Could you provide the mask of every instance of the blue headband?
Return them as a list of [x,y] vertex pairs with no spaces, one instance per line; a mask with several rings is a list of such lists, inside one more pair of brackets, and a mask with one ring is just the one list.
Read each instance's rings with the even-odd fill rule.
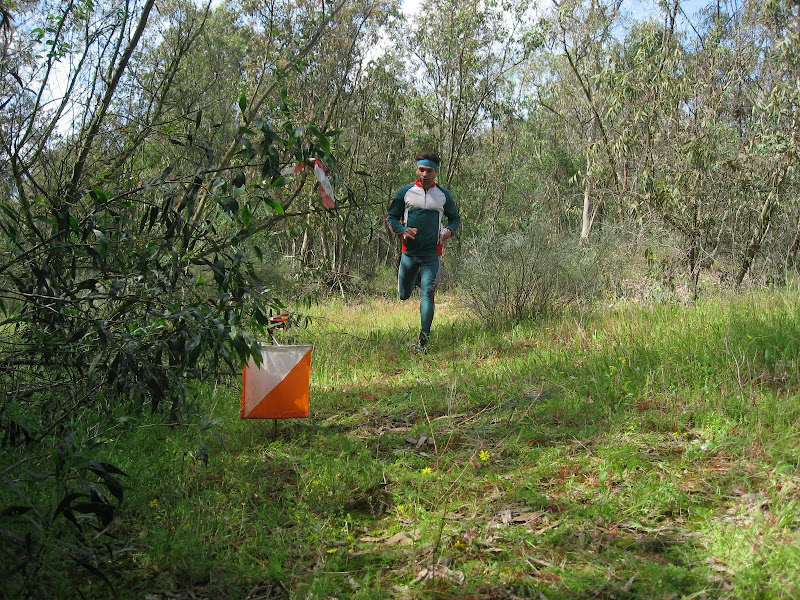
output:
[[438,172],[439,170],[439,164],[429,159],[422,159],[417,161],[417,166],[426,166],[430,167],[434,169]]

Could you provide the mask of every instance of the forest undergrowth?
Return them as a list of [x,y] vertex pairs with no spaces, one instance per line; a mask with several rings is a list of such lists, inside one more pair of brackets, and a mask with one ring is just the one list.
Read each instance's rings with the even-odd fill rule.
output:
[[[414,354],[417,303],[376,300],[354,305],[333,303],[317,309],[310,329],[285,332],[283,342],[313,343],[309,418],[276,422],[239,419],[241,381],[237,378],[196,390],[195,414],[186,425],[168,426],[145,419],[115,441],[109,459],[129,475],[125,501],[113,526],[125,549],[109,576],[116,597],[161,600],[177,598],[468,598],[747,599],[800,597],[800,303],[795,290],[771,290],[681,304],[620,304],[492,331],[472,318],[456,296],[440,297],[429,354]],[[89,597],[110,597],[108,585],[93,579],[70,581]]]

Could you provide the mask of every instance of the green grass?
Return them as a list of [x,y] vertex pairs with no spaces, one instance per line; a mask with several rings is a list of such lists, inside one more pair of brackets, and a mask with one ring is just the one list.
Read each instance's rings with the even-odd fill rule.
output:
[[[439,299],[430,353],[421,357],[411,352],[418,321],[416,302],[373,301],[356,307],[335,303],[320,309],[311,329],[292,334],[297,341],[313,343],[310,419],[279,422],[239,420],[239,379],[198,390],[192,424],[173,428],[145,422],[116,441],[109,459],[133,476],[115,531],[129,549],[117,567],[117,597],[126,598],[578,598],[800,598],[800,302],[792,289],[708,300],[693,305],[649,306],[626,304],[492,333],[471,318],[455,297]],[[97,597],[107,593],[99,584],[85,589]]]

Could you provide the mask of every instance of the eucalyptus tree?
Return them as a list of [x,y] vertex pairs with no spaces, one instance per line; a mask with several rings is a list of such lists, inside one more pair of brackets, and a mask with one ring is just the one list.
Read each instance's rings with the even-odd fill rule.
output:
[[583,159],[583,202],[580,239],[587,239],[595,221],[606,205],[615,202],[627,194],[627,179],[624,172],[625,162],[621,152],[625,145],[623,140],[627,132],[623,112],[624,104],[617,95],[614,58],[624,52],[618,38],[622,15],[622,0],[599,1],[565,0],[556,3],[549,16],[550,25],[548,41],[552,62],[548,84],[541,94],[542,104],[561,121],[563,129],[569,134],[573,151]]
[[186,149],[196,143],[201,156],[207,153],[218,160],[235,136],[237,112],[236,101],[243,89],[244,65],[250,50],[250,30],[241,24],[239,13],[224,5],[212,10],[202,9],[184,0],[169,0],[159,5],[161,15],[138,49],[135,62],[131,66],[115,105],[122,140],[129,136],[139,160],[130,160],[127,152],[118,158],[119,164],[151,170],[145,175],[158,175],[171,164],[176,169],[182,160],[196,157]]
[[[621,56],[616,70],[621,98],[627,103],[625,113],[631,126],[626,138],[625,177],[630,182],[631,200],[630,206],[636,215],[664,228],[671,234],[673,247],[661,261],[666,267],[663,277],[671,279],[679,267],[685,271],[692,291],[696,295],[701,269],[714,261],[730,225],[732,196],[725,190],[726,172],[739,144],[736,134],[721,117],[726,86],[721,78],[730,76],[730,71],[723,67],[726,48],[710,39],[706,47],[692,49],[676,25],[680,4],[673,2],[662,23],[651,21],[633,29],[625,41],[625,54]],[[729,40],[725,34],[717,32],[717,40]]]
[[540,42],[532,21],[537,7],[527,2],[494,2],[434,0],[413,17],[410,32],[405,39],[409,59],[413,69],[413,84],[408,93],[414,127],[419,133],[419,145],[434,148],[446,157],[441,178],[446,187],[452,186],[457,179],[463,164],[472,151],[475,136],[490,124],[489,108],[513,84],[517,71]]
[[[252,314],[264,323],[266,306],[274,300],[258,284],[249,263],[245,240],[286,211],[281,168],[330,154],[331,137],[312,127],[309,133],[297,129],[287,94],[279,95],[277,82],[296,65],[290,58],[307,55],[323,37],[341,4],[320,14],[305,6],[308,33],[293,42],[271,68],[263,64],[250,89],[241,83],[248,50],[246,32],[236,27],[230,11],[176,0],[157,14],[151,1],[130,0],[124,3],[27,4],[18,11],[17,42],[10,47],[21,58],[4,63],[3,170],[11,197],[3,205],[3,228],[13,246],[0,267],[8,317],[16,327],[13,356],[5,356],[11,374],[22,377],[21,366],[76,380],[92,374],[98,385],[113,385],[115,393],[157,403],[182,388],[172,379],[203,356],[233,364],[256,351],[258,344],[244,325]],[[86,386],[71,385],[65,395],[86,392]],[[75,343],[66,344],[51,332],[56,329]],[[63,404],[64,412],[81,403],[75,398]],[[259,118],[258,107],[265,109],[267,119]],[[48,417],[60,414],[50,406]],[[53,84],[63,83],[60,95]]]
[[764,257],[782,267],[790,236],[784,216],[790,204],[788,194],[795,154],[791,147],[793,124],[791,100],[787,102],[784,90],[793,88],[792,66],[780,49],[791,39],[791,19],[783,21],[788,28],[771,30],[775,7],[786,18],[785,6],[756,3],[715,2],[700,11],[684,42],[679,77],[671,86],[679,111],[667,111],[656,132],[655,160],[646,170],[648,199],[666,224],[681,234],[690,281],[696,289],[701,269],[716,262],[722,275],[740,285],[765,245],[783,239],[778,255]]
[[758,72],[760,50],[742,22],[742,12],[736,2],[711,4],[698,13],[700,19],[693,29],[694,35],[688,42],[684,67],[692,88],[684,107],[676,149],[682,153],[682,160],[676,164],[665,161],[663,173],[677,183],[678,194],[669,194],[668,210],[665,215],[683,234],[688,246],[686,256],[692,282],[696,285],[702,268],[721,258],[720,266],[724,271],[738,244],[743,213],[751,200],[752,187],[747,192],[750,166],[745,158],[747,147],[753,142],[748,97],[755,89],[753,75]]
[[[397,25],[400,15],[397,0],[355,0],[347,3],[328,26],[337,33],[323,39],[307,57],[305,69],[286,80],[287,90],[296,103],[293,110],[300,120],[317,122],[324,130],[342,131],[339,154],[342,160],[336,174],[339,207],[334,211],[321,211],[313,196],[305,196],[299,209],[307,214],[302,221],[287,222],[286,235],[279,239],[285,254],[295,256],[304,267],[312,269],[328,288],[344,293],[369,246],[378,215],[382,214],[367,187],[374,167],[371,159],[366,160],[360,151],[365,150],[365,130],[379,125],[363,120],[360,104],[365,96],[373,96],[381,92],[375,87],[370,65],[375,46]],[[299,239],[294,233],[302,228],[302,235]]]
[[739,265],[735,277],[736,284],[741,284],[750,271],[754,262],[763,252],[763,248],[767,243],[777,247],[770,257],[775,265],[797,270],[797,253],[800,246],[800,209],[796,200],[798,181],[796,175],[800,129],[797,114],[800,102],[800,7],[796,2],[773,0],[765,3],[745,3],[743,20],[754,38],[758,43],[754,45],[760,60],[753,72],[757,79],[748,91],[746,98],[752,117],[748,122],[748,134],[752,138],[747,145],[745,155],[746,172],[751,183],[749,191],[753,201],[747,207],[746,241],[741,248]]
[[617,0],[610,2],[560,2],[553,16],[554,70],[541,104],[559,117],[573,135],[573,152],[585,158],[581,237],[586,240],[598,213],[627,226],[664,228],[675,235],[677,259],[685,267],[692,289],[696,293],[701,270],[721,255],[729,255],[735,243],[735,216],[744,199],[736,188],[741,179],[739,158],[750,130],[746,96],[753,91],[752,77],[758,70],[758,49],[741,25],[741,12],[724,10],[728,4],[719,2],[701,11],[702,21],[686,21],[684,7],[679,0],[661,3],[659,12],[625,30],[622,17],[625,4]]
[[[384,265],[396,266],[398,256],[398,240],[388,229],[385,221],[386,209],[397,188],[406,183],[414,171],[413,158],[419,147],[415,143],[415,128],[409,126],[407,94],[413,86],[408,63],[395,45],[370,59],[365,66],[360,83],[351,97],[348,115],[349,123],[345,137],[348,150],[346,156],[347,168],[343,169],[353,193],[351,202],[358,205],[360,218],[353,228],[359,239],[361,249],[358,255],[361,274],[368,276]],[[389,29],[388,39],[394,39],[398,34],[396,29]]]

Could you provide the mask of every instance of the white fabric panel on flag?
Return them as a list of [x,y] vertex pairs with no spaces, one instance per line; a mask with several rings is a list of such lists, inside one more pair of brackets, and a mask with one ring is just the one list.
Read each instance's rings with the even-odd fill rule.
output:
[[262,363],[259,368],[252,359],[248,362],[247,383],[244,393],[245,415],[251,411],[285,378],[313,346],[283,346],[271,345],[263,347],[262,354]]

